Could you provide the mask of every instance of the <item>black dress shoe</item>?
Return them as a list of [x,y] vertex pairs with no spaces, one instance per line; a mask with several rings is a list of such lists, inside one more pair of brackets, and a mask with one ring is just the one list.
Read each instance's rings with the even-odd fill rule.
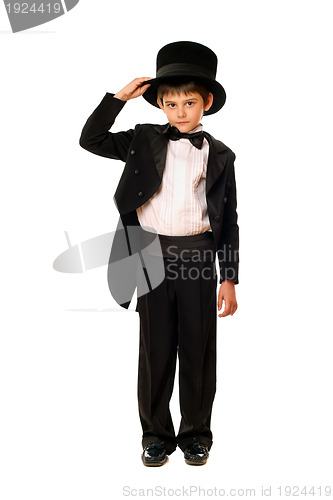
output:
[[150,444],[145,447],[141,456],[143,464],[146,466],[162,466],[167,462],[168,458],[164,444],[164,442],[159,443],[154,443]]
[[184,451],[184,458],[186,463],[190,465],[203,465],[206,463],[209,456],[208,448],[205,446],[197,442],[194,442],[194,443],[186,447]]

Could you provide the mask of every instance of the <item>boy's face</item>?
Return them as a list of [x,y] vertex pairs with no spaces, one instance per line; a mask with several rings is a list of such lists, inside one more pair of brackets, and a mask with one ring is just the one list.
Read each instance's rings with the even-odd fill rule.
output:
[[186,94],[182,92],[179,94],[174,94],[168,93],[163,95],[163,105],[159,99],[157,101],[160,107],[165,113],[170,124],[175,127],[181,132],[185,133],[191,131],[200,123],[204,111],[208,111],[213,102],[213,96],[210,92],[205,106],[202,96],[197,92]]

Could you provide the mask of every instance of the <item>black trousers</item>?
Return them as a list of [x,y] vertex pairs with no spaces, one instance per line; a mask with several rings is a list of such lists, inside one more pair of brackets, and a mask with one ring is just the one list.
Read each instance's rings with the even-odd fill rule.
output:
[[[195,440],[204,444],[210,449],[212,442],[212,433],[210,427],[212,407],[216,389],[216,329],[217,307],[217,278],[215,262],[216,255],[212,232],[194,235],[177,237],[159,235],[164,257],[165,277],[162,283],[155,289],[137,299],[137,309],[140,319],[140,332],[138,382],[138,399],[139,413],[143,432],[142,446],[155,442],[164,442],[169,455],[175,450],[177,445],[183,450]],[[179,430],[176,436],[169,407],[169,403],[173,392],[177,354],[179,361],[179,392],[181,419]],[[172,257],[168,251],[172,244]]]

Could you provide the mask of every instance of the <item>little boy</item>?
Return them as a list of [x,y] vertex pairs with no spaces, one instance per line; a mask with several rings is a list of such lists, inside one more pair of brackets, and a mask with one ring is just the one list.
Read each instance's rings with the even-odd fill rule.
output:
[[[184,453],[185,462],[190,465],[206,464],[212,443],[210,424],[212,407],[216,388],[216,306],[221,310],[223,302],[225,307],[220,317],[234,314],[237,308],[234,285],[238,283],[238,235],[236,191],[234,164],[235,155],[229,148],[204,131],[201,122],[203,115],[215,114],[224,105],[226,97],[223,87],[216,81],[217,57],[209,48],[195,42],[176,42],[167,45],[160,50],[157,57],[157,74],[155,79],[137,78],[115,94],[107,94],[86,122],[81,134],[80,145],[93,153],[127,162],[114,197],[123,224],[153,228],[158,235],[162,250],[165,276],[161,284],[138,298],[136,310],[140,317],[140,337],[138,379],[138,404],[143,433],[142,440],[143,452],[141,456],[144,466],[162,466],[178,445]],[[116,117],[127,101],[142,95],[149,103],[162,109],[168,120],[168,125],[139,125],[127,131],[115,133],[108,132]],[[175,434],[169,407],[174,382],[177,354],[179,361],[179,390],[181,417],[179,432]],[[220,286],[216,305],[217,276],[215,263],[217,254],[220,270]]]

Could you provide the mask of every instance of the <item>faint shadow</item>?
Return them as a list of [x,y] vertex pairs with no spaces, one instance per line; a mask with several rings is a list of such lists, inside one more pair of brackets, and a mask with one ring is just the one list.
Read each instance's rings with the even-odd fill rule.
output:
[[0,31],[0,34],[12,34],[16,35],[23,34],[41,34],[54,33],[58,33],[55,31],[32,31],[29,29],[25,30],[27,31],[23,30],[18,32],[13,33],[12,31]]
[[111,308],[104,309],[92,308],[74,308],[72,309],[66,309],[66,311],[73,312],[115,312],[119,313],[130,312],[136,312],[136,311],[131,309],[127,309],[126,311],[122,308],[123,309]]

